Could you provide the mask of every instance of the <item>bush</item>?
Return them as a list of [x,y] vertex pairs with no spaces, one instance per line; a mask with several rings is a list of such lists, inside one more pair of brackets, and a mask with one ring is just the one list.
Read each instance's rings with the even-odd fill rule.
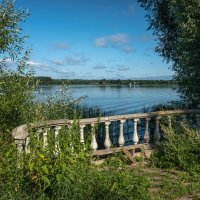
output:
[[114,169],[110,168],[106,170],[102,169],[98,171],[90,162],[91,156],[87,140],[84,149],[79,141],[79,129],[76,123],[70,129],[63,127],[56,141],[58,142],[59,146],[55,146],[55,139],[50,129],[48,133],[48,144],[45,149],[43,146],[42,138],[33,133],[31,134],[29,146],[31,150],[29,154],[21,154],[21,157],[17,156],[17,151],[15,145],[13,145],[12,140],[8,141],[8,138],[5,138],[5,134],[0,136],[0,150],[1,154],[0,159],[0,199],[82,199],[115,199],[143,199],[148,200],[149,196],[147,191],[148,185],[148,180],[135,174],[133,171],[120,169]]
[[189,128],[187,124],[180,123],[179,122],[174,129],[171,129],[166,127],[162,127],[163,133],[163,141],[155,147],[155,151],[154,151],[152,160],[154,165],[155,165],[162,168],[173,168],[175,167],[181,170],[184,170],[188,172],[195,173],[200,173],[200,133],[198,130],[194,130],[190,128]]
[[33,102],[34,97],[33,93],[35,86],[33,79],[33,75],[32,71],[26,64],[28,57],[28,52],[21,60],[18,65],[16,70],[12,70],[8,68],[1,70],[0,75],[0,127],[0,131],[4,132],[7,128],[11,130],[17,126],[21,124],[30,122],[32,117],[31,113],[31,109]]

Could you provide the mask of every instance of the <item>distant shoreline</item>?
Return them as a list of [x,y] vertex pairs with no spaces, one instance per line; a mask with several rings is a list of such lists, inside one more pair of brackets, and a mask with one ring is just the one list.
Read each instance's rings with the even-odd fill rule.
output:
[[103,86],[101,87],[108,86],[127,86],[131,87],[138,86],[176,86],[177,84],[177,82],[173,80],[119,80],[121,79],[113,80],[108,80],[104,79],[98,80],[93,80],[75,79],[54,79],[50,77],[35,77],[39,84],[40,85],[60,85],[64,83],[66,83],[72,85],[90,85]]

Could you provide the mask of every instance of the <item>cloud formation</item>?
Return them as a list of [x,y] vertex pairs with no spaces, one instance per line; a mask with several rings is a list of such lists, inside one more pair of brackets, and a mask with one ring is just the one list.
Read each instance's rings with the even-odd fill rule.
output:
[[97,70],[101,70],[106,68],[106,66],[102,65],[95,65],[97,66],[93,66],[92,69]]
[[81,54],[71,54],[73,55],[66,56],[60,59],[58,59],[50,60],[50,62],[54,65],[59,66],[63,66],[67,65],[72,66],[81,65],[85,65],[89,59],[90,58],[88,58],[85,56]]
[[112,70],[106,70],[107,73],[114,73],[116,71]]
[[119,34],[112,35],[110,36],[110,40],[114,43],[118,43],[125,44],[129,43],[129,37],[125,34],[117,33]]
[[153,40],[153,37],[148,35],[141,35],[138,37],[138,41],[143,42],[149,42]]
[[32,61],[28,61],[27,64],[36,69],[38,69],[44,71],[49,71],[51,69],[50,65],[49,65],[45,63],[41,63]]
[[75,56],[65,56],[64,58],[64,62],[68,65],[74,66],[77,65],[82,65],[86,64],[89,59],[83,55],[77,55]]
[[65,69],[54,69],[54,72],[58,74],[61,74],[63,76],[74,76],[72,77],[76,76],[76,73]]
[[118,34],[112,34],[114,35],[100,37],[95,40],[95,46],[99,48],[103,48],[108,47],[121,50],[122,51],[126,53],[129,53],[133,51],[133,48],[132,48],[130,39],[128,35],[126,34],[120,33],[116,33]]
[[130,68],[124,65],[121,66],[119,66],[118,69],[120,71],[128,71],[129,69]]
[[96,46],[101,48],[106,47],[107,39],[106,37],[99,37],[101,38],[97,38],[95,41],[95,44]]
[[63,66],[64,64],[65,63],[61,60],[57,60],[59,59],[55,60],[52,60],[51,63],[58,66]]
[[67,70],[67,69],[56,67],[56,68],[49,65],[50,64],[36,62],[34,61],[30,61],[26,64],[28,64],[34,68],[36,70],[47,72],[47,71],[50,72],[60,75],[63,77],[70,77],[68,76],[72,77],[76,76],[76,73],[72,71]]
[[50,45],[55,49],[61,50],[65,50],[69,49],[69,45],[65,42],[61,43],[57,43],[53,44]]

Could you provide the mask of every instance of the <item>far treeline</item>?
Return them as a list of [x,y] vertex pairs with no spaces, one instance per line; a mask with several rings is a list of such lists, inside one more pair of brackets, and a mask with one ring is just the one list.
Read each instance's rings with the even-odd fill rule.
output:
[[104,79],[98,80],[92,80],[74,79],[54,79],[50,77],[36,77],[36,79],[40,85],[59,85],[65,83],[76,85],[132,85],[130,86],[137,85],[172,85],[172,86],[177,84],[177,82],[173,80],[122,80],[118,79],[116,80],[108,80]]

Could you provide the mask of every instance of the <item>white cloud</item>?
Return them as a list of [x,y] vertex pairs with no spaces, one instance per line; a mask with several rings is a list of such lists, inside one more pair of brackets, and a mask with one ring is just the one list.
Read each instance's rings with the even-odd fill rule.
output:
[[59,70],[55,70],[56,73],[61,74],[65,76],[74,76],[77,74],[75,72],[69,71],[65,69],[61,69]]
[[[34,68],[36,71],[37,69],[37,74],[40,74],[43,70],[46,74],[47,72],[49,73],[53,73],[61,75],[63,78],[66,77],[72,77],[76,76],[76,73],[72,71],[69,71],[68,69],[57,67],[50,66],[49,64],[32,61],[30,61],[26,64],[28,64]],[[60,64],[58,60],[57,59],[58,64]]]
[[61,60],[52,60],[52,62],[51,60],[52,64],[54,64],[58,66],[63,66],[64,64],[65,63]]
[[100,37],[102,38],[97,38],[95,41],[95,45],[98,47],[103,48],[101,47],[106,47],[107,39],[106,37]]
[[128,71],[129,69],[129,67],[122,65],[123,66],[119,66],[118,69],[120,71]]
[[113,35],[110,36],[110,40],[114,43],[120,43],[125,44],[129,43],[129,39],[128,35],[120,33]]
[[60,43],[52,44],[50,45],[55,49],[61,50],[65,50],[69,49],[69,47],[68,43],[64,42]]
[[48,64],[44,63],[42,63],[31,61],[29,61],[26,63],[36,69],[38,69],[44,71],[49,71],[51,68]]
[[97,65],[92,67],[94,70],[98,70],[105,69],[107,67],[103,65]]
[[106,70],[107,73],[114,73],[116,71],[112,70]]
[[89,59],[82,55],[78,55],[76,56],[66,56],[64,57],[64,61],[66,64],[74,66],[75,65],[82,65],[86,64],[86,63],[88,60]]
[[140,35],[138,38],[139,41],[142,42],[148,42],[153,40],[153,37],[148,35],[147,35],[143,34],[145,35]]
[[132,48],[130,39],[128,35],[126,34],[121,33],[117,33],[109,36],[104,36],[96,39],[95,42],[95,46],[99,48],[109,47],[111,48],[118,49],[126,53],[129,53],[133,51],[133,48]]
[[134,50],[131,46],[127,45],[128,46],[124,46],[121,50],[125,52],[126,53],[130,53],[134,51]]

